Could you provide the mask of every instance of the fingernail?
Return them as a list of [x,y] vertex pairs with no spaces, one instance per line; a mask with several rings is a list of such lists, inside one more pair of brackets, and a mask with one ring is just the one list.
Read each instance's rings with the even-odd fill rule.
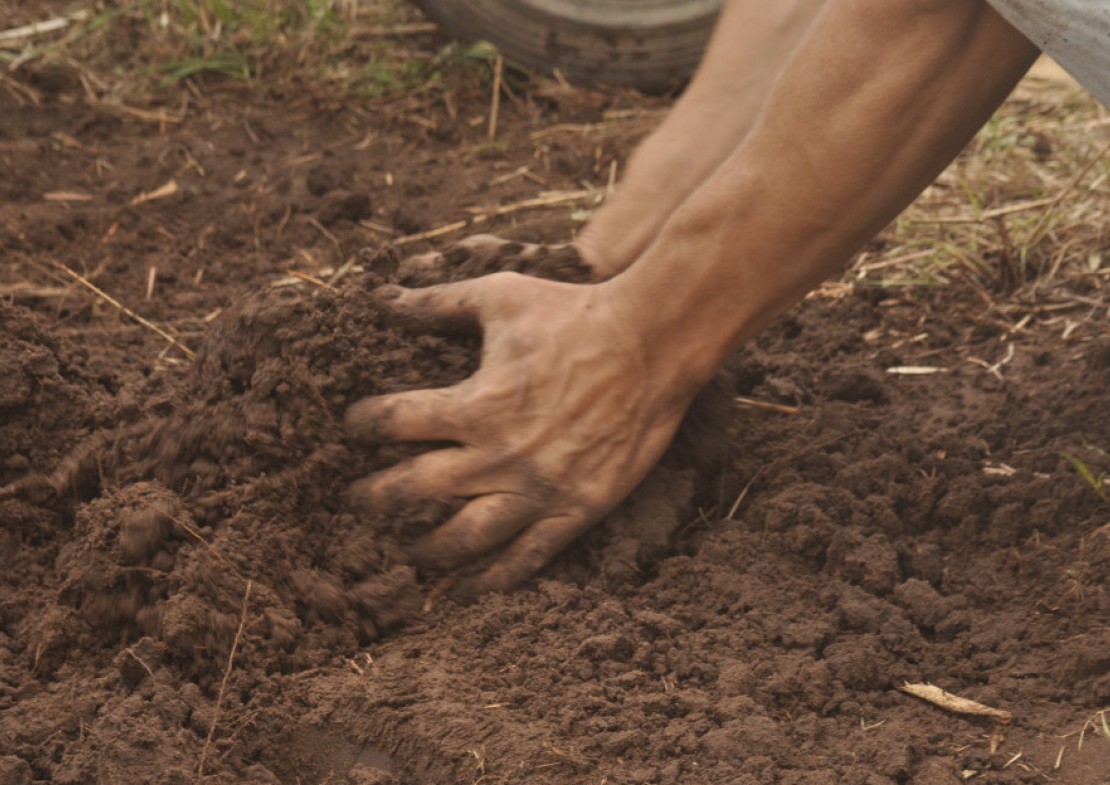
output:
[[363,444],[376,444],[382,441],[382,414],[375,398],[364,398],[351,405],[346,412],[344,418],[344,431],[348,438]]
[[364,513],[371,511],[374,505],[371,490],[372,486],[367,477],[354,482],[346,489],[344,496],[344,505],[349,508]]
[[448,590],[447,595],[456,603],[464,606],[471,605],[477,602],[483,594],[489,593],[488,587],[483,586],[480,580],[476,578],[463,578]]

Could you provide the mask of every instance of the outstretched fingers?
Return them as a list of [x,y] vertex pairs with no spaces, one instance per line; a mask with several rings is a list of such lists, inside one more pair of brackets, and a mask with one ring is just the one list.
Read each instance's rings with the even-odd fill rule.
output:
[[348,490],[348,503],[354,508],[363,512],[394,513],[408,506],[428,500],[445,500],[457,497],[468,497],[482,492],[475,467],[476,461],[474,452],[467,448],[450,448],[422,454],[390,468],[380,471],[353,483]]
[[442,569],[452,568],[483,555],[510,540],[542,514],[542,505],[535,499],[517,493],[491,493],[473,499],[448,521],[416,543],[412,550],[413,556],[426,566]]
[[535,522],[509,545],[493,566],[476,576],[461,580],[452,590],[452,594],[462,601],[473,600],[482,594],[492,591],[504,592],[511,590],[536,574],[560,552],[591,527],[594,522],[591,518],[576,515],[565,514],[543,518]]
[[460,267],[474,259],[482,261],[493,257],[514,242],[489,234],[477,234],[464,238],[442,250],[432,251],[407,257],[401,263],[398,271],[403,279],[430,280],[447,275],[452,269]]
[[376,303],[391,317],[410,329],[425,332],[454,333],[478,333],[483,323],[523,307],[514,282],[523,278],[518,273],[502,272],[482,277],[446,284],[417,288],[407,288],[391,284],[378,287],[372,295]]
[[373,292],[373,299],[389,316],[409,329],[429,333],[477,333],[480,329],[482,299],[480,290],[475,290],[470,280],[458,283],[416,288],[407,288],[391,284],[382,286]]
[[344,425],[348,437],[355,441],[366,444],[394,442],[460,441],[461,429],[455,416],[459,409],[456,388],[441,388],[406,392],[365,398],[353,404],[346,413]]

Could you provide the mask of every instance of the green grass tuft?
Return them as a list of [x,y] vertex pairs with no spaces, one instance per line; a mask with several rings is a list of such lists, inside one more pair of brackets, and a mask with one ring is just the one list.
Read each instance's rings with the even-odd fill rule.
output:
[[1095,492],[1103,501],[1107,501],[1108,497],[1106,488],[1107,482],[1107,474],[1104,472],[1095,473],[1085,461],[1065,451],[1061,451],[1059,455],[1069,462],[1076,471],[1092,488]]

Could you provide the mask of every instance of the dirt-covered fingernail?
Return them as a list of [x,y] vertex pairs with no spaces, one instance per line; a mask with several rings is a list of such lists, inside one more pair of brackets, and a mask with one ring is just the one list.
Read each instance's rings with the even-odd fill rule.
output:
[[[446,548],[432,535],[425,535],[413,543],[407,550],[409,556],[417,566],[431,570],[445,570],[458,566],[461,560],[457,552],[453,552],[450,548]],[[438,520],[442,521],[443,517]]]
[[366,512],[373,511],[376,505],[374,489],[370,476],[352,483],[347,489],[344,500],[346,506],[357,511]]
[[353,404],[347,409],[344,419],[344,429],[349,438],[359,442],[368,443],[377,443],[382,442],[389,411],[384,410],[379,401],[372,397],[363,399]]
[[479,576],[460,578],[446,593],[446,596],[458,604],[463,605],[471,605],[478,601],[482,595],[490,593],[490,587],[486,586]]

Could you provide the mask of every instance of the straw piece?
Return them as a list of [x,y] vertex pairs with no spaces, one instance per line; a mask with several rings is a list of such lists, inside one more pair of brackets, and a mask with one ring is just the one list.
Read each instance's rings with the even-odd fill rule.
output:
[[55,267],[66,274],[91,291],[103,300],[144,326],[159,335],[177,348],[190,359],[196,359],[196,354],[171,335],[131,310],[62,263],[51,260],[50,263]]

